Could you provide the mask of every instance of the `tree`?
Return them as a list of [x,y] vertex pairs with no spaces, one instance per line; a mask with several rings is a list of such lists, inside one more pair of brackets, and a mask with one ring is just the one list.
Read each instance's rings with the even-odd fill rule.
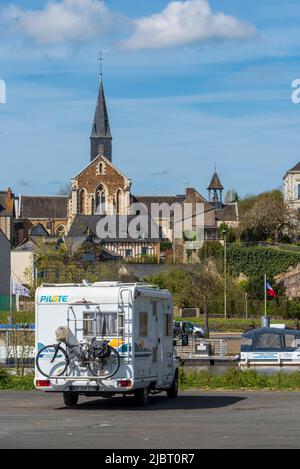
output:
[[205,329],[206,337],[209,338],[209,306],[212,299],[220,290],[222,286],[220,277],[214,265],[211,261],[208,261],[199,266],[188,273],[188,276],[191,288],[193,292],[193,297],[196,304],[199,305],[204,314],[205,322]]
[[285,202],[282,192],[278,190],[264,193],[256,197],[248,197],[245,204],[240,203],[240,225],[241,237],[249,241],[261,241],[269,239],[279,242],[286,235],[291,236],[294,234],[297,224],[296,214],[291,210]]
[[121,276],[120,271],[120,264],[114,261],[104,262],[100,260],[101,247],[92,243],[84,243],[79,249],[75,249],[71,242],[62,242],[60,243],[54,242],[52,243],[40,243],[35,255],[35,265],[37,270],[39,282],[54,283],[81,283],[83,279],[92,282],[104,280],[111,281],[119,280]]
[[170,268],[166,269],[156,276],[148,278],[151,283],[155,283],[162,288],[166,288],[173,294],[174,302],[178,307],[187,308],[198,307],[203,312],[205,319],[205,327],[208,335],[209,333],[209,314],[210,310],[215,303],[216,298],[222,296],[222,278],[219,273],[213,260],[209,259],[204,261],[200,264],[178,268]]
[[226,195],[225,196],[225,202],[226,204],[231,203],[239,202],[240,198],[236,190],[234,188],[232,189],[227,191]]
[[205,262],[209,260],[214,260],[219,271],[223,270],[224,249],[222,245],[219,241],[205,241],[198,254],[201,262]]
[[70,196],[72,188],[71,190],[71,184],[69,183],[66,184],[61,186],[60,187],[58,190],[57,195],[61,195],[64,196],[62,195]]

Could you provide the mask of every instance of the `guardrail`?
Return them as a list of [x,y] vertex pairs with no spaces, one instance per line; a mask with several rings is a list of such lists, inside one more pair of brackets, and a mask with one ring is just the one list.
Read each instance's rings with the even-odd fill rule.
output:
[[209,357],[209,355],[203,355],[196,353],[196,346],[202,343],[207,343],[211,345],[211,356],[223,358],[224,357],[234,356],[240,353],[241,340],[240,336],[235,338],[203,339],[189,338],[189,346],[182,346],[180,339],[178,342],[176,348],[177,356],[182,359],[193,358]]

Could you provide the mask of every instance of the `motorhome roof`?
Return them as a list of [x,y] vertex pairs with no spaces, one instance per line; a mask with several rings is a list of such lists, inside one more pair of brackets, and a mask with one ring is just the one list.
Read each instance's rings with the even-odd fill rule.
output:
[[63,288],[70,287],[74,288],[79,287],[77,288],[92,287],[105,287],[109,288],[116,287],[136,287],[149,289],[162,290],[159,286],[153,284],[135,283],[110,282],[93,282],[95,283],[90,283],[70,284],[55,284],[45,283],[41,285],[41,288]]

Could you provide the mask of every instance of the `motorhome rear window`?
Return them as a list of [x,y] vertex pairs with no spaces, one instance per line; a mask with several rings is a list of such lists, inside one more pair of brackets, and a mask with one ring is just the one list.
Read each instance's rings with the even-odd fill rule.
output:
[[140,312],[139,319],[139,336],[142,337],[148,337],[148,313],[146,312]]
[[[100,336],[117,336],[117,313],[98,312],[96,312],[83,312],[84,326],[84,335],[87,336],[93,335]],[[96,321],[92,320],[96,317]]]

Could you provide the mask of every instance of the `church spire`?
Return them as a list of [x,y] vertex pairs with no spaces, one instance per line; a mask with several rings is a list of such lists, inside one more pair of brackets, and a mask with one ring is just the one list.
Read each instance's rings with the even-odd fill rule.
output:
[[100,154],[106,157],[110,162],[112,159],[112,138],[109,121],[103,85],[102,76],[102,55],[100,61],[101,66],[100,69],[100,79],[98,96],[94,119],[92,128],[91,139],[91,161],[95,159]]

